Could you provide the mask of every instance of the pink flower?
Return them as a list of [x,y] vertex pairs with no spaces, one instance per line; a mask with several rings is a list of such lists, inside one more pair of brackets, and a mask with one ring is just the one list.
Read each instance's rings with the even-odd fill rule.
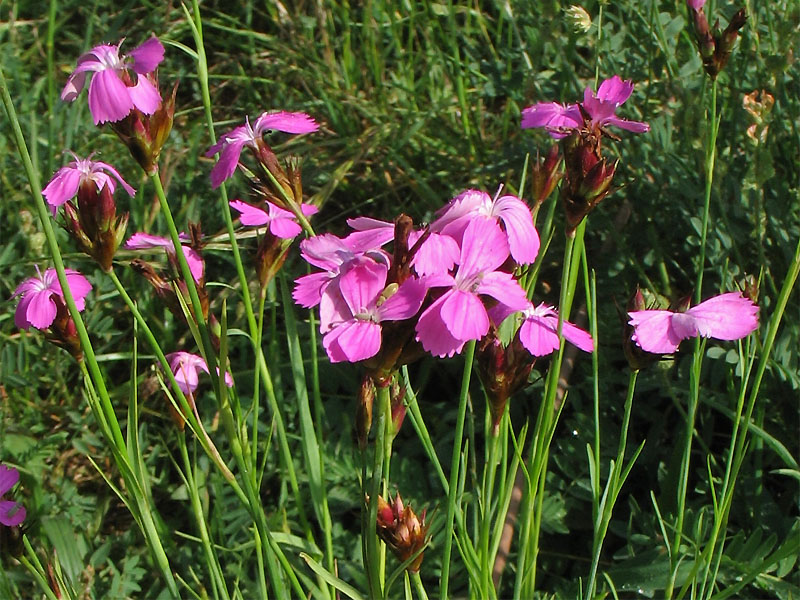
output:
[[16,485],[19,480],[19,474],[17,469],[0,464],[0,523],[11,528],[18,525],[26,518],[26,508],[19,502],[8,500],[3,500],[4,495],[8,492]]
[[658,354],[674,353],[682,340],[699,336],[725,340],[737,340],[745,337],[758,328],[758,306],[739,292],[729,292],[709,299],[683,312],[675,312],[667,310],[645,310],[628,312],[630,319],[629,324],[634,327],[633,340],[645,351]]
[[[171,353],[166,356],[179,387],[185,395],[191,396],[197,388],[199,384],[199,376],[198,371],[202,371],[210,373],[206,362],[202,357],[194,354],[182,351]],[[225,372],[224,382],[229,387],[233,387],[233,381],[230,373]],[[217,372],[219,375],[219,370],[217,367]]]
[[[558,322],[558,314],[554,307],[542,303],[535,307],[531,304],[523,311],[525,318],[519,329],[520,340],[525,348],[534,356],[544,356],[560,348],[560,340],[557,332]],[[567,321],[562,321],[562,334],[565,339],[584,351],[592,352],[594,348],[593,340],[590,334]]]
[[634,86],[630,80],[624,81],[617,74],[601,83],[596,94],[590,87],[585,87],[583,103],[577,104],[563,105],[553,102],[541,102],[523,109],[521,128],[545,127],[553,138],[562,138],[568,135],[574,130],[580,129],[586,125],[592,129],[599,129],[609,125],[637,133],[649,132],[649,125],[644,122],[629,121],[616,116],[616,111],[631,95]]
[[300,244],[301,256],[309,263],[323,271],[299,277],[296,281],[292,296],[296,303],[306,308],[310,308],[320,303],[328,287],[333,283],[337,282],[340,274],[345,268],[364,258],[389,264],[389,256],[381,250],[362,245],[351,240],[339,238],[332,234],[324,234],[303,240]]
[[697,11],[701,10],[704,6],[706,2],[706,0],[687,0],[687,4],[692,10]]
[[388,269],[386,265],[367,260],[356,265],[341,276],[338,288],[339,293],[334,300],[334,316],[330,320],[330,327],[322,340],[331,362],[357,362],[372,357],[380,351],[382,340],[381,323],[385,321],[398,321],[411,318],[419,311],[427,291],[426,286],[419,280],[412,278],[405,281],[393,294],[386,296],[385,286]]
[[[12,297],[21,296],[22,298],[17,307],[15,315],[15,324],[21,329],[27,329],[33,327],[42,330],[51,326],[56,318],[59,304],[64,306],[64,296],[55,269],[47,269],[45,273],[26,280],[17,287]],[[70,269],[66,269],[66,276],[69,287],[78,310],[82,311],[85,307],[85,298],[93,287],[84,276],[77,271]]]
[[132,198],[136,192],[121,176],[115,168],[105,162],[97,161],[92,161],[90,157],[82,160],[73,154],[74,161],[58,170],[42,192],[53,211],[59,206],[76,196],[81,185],[87,182],[92,182],[96,185],[98,193],[107,186],[112,195],[116,187],[115,178]]
[[250,125],[249,118],[244,125],[237,127],[221,137],[218,142],[207,151],[205,157],[211,157],[219,152],[219,160],[212,170],[210,176],[213,188],[217,188],[232,175],[236,168],[243,148],[247,146],[257,149],[264,133],[269,130],[274,130],[292,134],[302,134],[316,131],[319,127],[312,117],[302,112],[265,112],[257,119],[254,126]]
[[[143,232],[139,232],[135,234],[126,242],[125,247],[129,249],[147,249],[160,247],[165,249],[169,257],[174,261],[176,257],[174,246],[172,240],[164,237],[148,234]],[[202,279],[204,272],[204,262],[201,256],[192,248],[188,246],[182,245],[181,248],[190,270],[195,281],[198,282]],[[181,234],[181,241],[188,241],[188,236]]]
[[[161,97],[157,88],[147,76],[153,72],[164,58],[164,48],[157,38],[152,37],[125,56],[118,54],[122,41],[117,45],[98,45],[78,59],[77,66],[61,93],[62,100],[71,102],[77,97],[84,86],[87,73],[94,72],[89,87],[89,104],[95,125],[106,122],[116,122],[123,119],[135,108],[147,115],[153,114],[161,103]],[[136,74],[136,83],[132,82],[130,70]]]
[[[242,224],[246,226],[258,226],[269,225],[270,232],[275,236],[282,239],[291,239],[300,234],[302,230],[294,214],[271,203],[266,200],[267,210],[251,205],[240,200],[234,200],[229,203],[231,207],[241,213],[240,219]],[[320,211],[316,206],[304,203],[300,206],[303,215],[308,217]]]
[[512,311],[525,309],[528,303],[525,293],[511,274],[497,270],[509,257],[509,247],[507,237],[493,219],[482,218],[469,221],[462,239],[459,266],[454,276],[444,273],[426,277],[427,287],[451,287],[444,294],[433,302],[421,315],[416,326],[417,340],[421,342],[425,350],[436,356],[451,356],[461,351],[465,342],[482,338],[489,329],[489,317],[480,295],[488,295]]
[[505,229],[512,258],[519,264],[528,264],[533,262],[538,254],[540,243],[538,233],[535,228],[530,210],[524,202],[515,196],[505,195],[493,200],[486,192],[475,190],[465,190],[439,212],[439,216],[431,225],[432,231],[441,233],[460,241],[467,226],[474,219],[487,217],[501,222]]

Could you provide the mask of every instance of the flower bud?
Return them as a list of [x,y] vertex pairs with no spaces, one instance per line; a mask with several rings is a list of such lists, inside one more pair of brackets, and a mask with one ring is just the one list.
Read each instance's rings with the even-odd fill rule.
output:
[[362,451],[366,448],[372,421],[372,412],[375,394],[375,385],[373,380],[370,375],[365,375],[362,380],[357,400],[356,417],[355,421],[356,435],[359,447]]
[[565,173],[558,168],[561,164],[561,159],[558,145],[554,144],[550,149],[547,155],[540,161],[538,156],[532,170],[532,196],[533,200],[532,213],[535,215],[539,208],[552,193]]
[[427,535],[430,525],[424,521],[426,514],[424,510],[418,518],[410,506],[405,506],[399,492],[394,499],[390,497],[388,502],[379,496],[376,527],[378,536],[384,541],[399,561],[404,562],[416,555],[416,559],[406,568],[412,572],[418,572],[423,559],[423,550],[428,542]]

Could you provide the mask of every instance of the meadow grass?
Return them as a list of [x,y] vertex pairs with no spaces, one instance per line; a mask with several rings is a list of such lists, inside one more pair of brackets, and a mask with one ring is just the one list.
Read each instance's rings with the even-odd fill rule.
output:
[[[0,299],[0,461],[20,469],[27,549],[7,528],[0,528],[0,598],[46,595],[48,564],[66,598],[347,596],[354,597],[613,597],[798,597],[798,399],[800,395],[798,296],[800,74],[795,64],[800,8],[793,0],[745,4],[749,17],[729,63],[714,85],[702,70],[683,1],[587,2],[592,27],[579,31],[558,2],[335,2],[267,3],[53,2],[45,10],[36,2],[0,2],[1,69],[31,161],[25,165],[7,109],[0,132]],[[536,216],[544,248],[529,279],[535,293],[593,332],[597,349],[591,356],[565,349],[536,363],[528,386],[513,397],[497,438],[492,436],[483,388],[472,373],[470,350],[451,360],[425,358],[403,370],[408,418],[392,443],[387,412],[376,408],[372,441],[363,453],[354,438],[359,367],[329,363],[319,345],[315,316],[289,302],[293,278],[306,272],[295,244],[279,277],[261,294],[250,267],[256,241],[229,221],[223,196],[209,187],[207,149],[218,135],[265,110],[304,110],[322,123],[319,133],[281,141],[275,152],[301,156],[306,200],[322,207],[311,223],[315,231],[345,234],[345,218],[364,215],[391,220],[401,211],[427,223],[447,200],[468,187],[531,196],[531,164],[553,144],[545,131],[519,129],[520,109],[542,100],[572,101],[614,73],[636,82],[623,116],[649,122],[651,131],[605,144],[620,161],[613,191],[588,218],[574,241],[563,234],[564,218],[555,194]],[[129,267],[134,252],[118,251],[112,277],[106,277],[55,224],[49,237],[31,192],[67,161],[66,149],[113,163],[137,189],[128,230],[168,235],[201,221],[212,308],[223,333],[217,350],[202,326],[191,332]],[[157,34],[168,51],[158,72],[163,86],[179,81],[174,129],[162,153],[159,180],[142,173],[108,127],[94,128],[84,95],[69,105],[58,96],[79,55],[100,42],[135,44]],[[621,347],[625,305],[637,285],[671,300],[735,290],[748,273],[758,281],[761,328],[745,342],[684,342],[679,353],[632,375]],[[84,374],[67,353],[14,326],[12,292],[38,266],[50,266],[54,242],[64,263],[88,275],[95,287],[82,315],[96,358]],[[379,495],[398,491],[418,514],[427,507],[431,538],[418,576],[408,576],[370,531]],[[191,411],[168,371],[154,368],[165,352],[194,346],[231,362],[236,391],[208,378],[198,393],[198,414],[178,433],[167,404]],[[743,96],[759,89],[776,100],[752,140]],[[725,24],[739,5],[716,1],[705,6]],[[249,197],[248,181],[240,176],[227,183],[227,198]]]

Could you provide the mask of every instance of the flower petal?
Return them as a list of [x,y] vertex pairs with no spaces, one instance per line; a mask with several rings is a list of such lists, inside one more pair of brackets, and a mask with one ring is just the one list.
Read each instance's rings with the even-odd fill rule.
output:
[[441,307],[441,316],[447,327],[455,338],[464,341],[481,339],[487,332],[489,327],[489,319],[484,305],[476,295],[462,290],[455,289],[445,294],[446,298]]
[[142,75],[138,77],[137,85],[127,88],[129,96],[133,104],[138,110],[147,115],[152,115],[160,107],[162,99],[156,86],[145,76]]
[[507,237],[500,229],[495,220],[491,218],[480,217],[470,221],[464,233],[461,245],[461,253],[457,280],[466,278],[485,271],[493,271],[503,264],[509,255],[509,249]]
[[31,294],[24,299],[31,298],[26,307],[25,317],[32,326],[40,330],[48,328],[54,322],[57,312],[57,307],[55,302],[52,298],[53,292],[44,289],[43,291]]
[[699,336],[723,340],[737,340],[745,337],[758,328],[758,317],[759,307],[739,292],[729,292],[709,299],[687,310],[686,313],[694,318]]
[[519,338],[524,347],[534,356],[538,357],[547,355],[560,347],[559,337],[551,322],[545,317],[533,315],[525,319],[519,329]]
[[0,503],[0,523],[9,527],[13,527],[18,525],[23,522],[26,517],[26,509],[21,503],[13,501],[2,500]]
[[668,354],[676,351],[682,338],[677,335],[672,327],[673,312],[666,310],[645,310],[629,312],[629,324],[635,328],[631,339],[647,352],[661,354]]
[[107,122],[114,122],[122,120],[130,113],[134,105],[129,93],[128,88],[119,78],[113,69],[105,69],[94,74],[89,86],[89,105],[95,125]]
[[462,351],[465,341],[454,337],[443,320],[441,314],[441,307],[448,297],[448,292],[434,302],[420,315],[416,327],[417,334],[416,339],[421,342],[423,348],[434,356],[441,357],[450,357]]
[[240,200],[234,200],[229,203],[229,205],[240,213],[240,220],[243,226],[261,226],[269,223],[270,219],[267,211],[249,204]]
[[77,194],[81,179],[81,173],[77,169],[70,167],[61,167],[57,172],[42,192],[47,201],[50,206],[55,207],[60,206],[72,198]]
[[424,300],[428,288],[422,280],[411,278],[400,285],[396,292],[378,307],[377,312],[380,317],[380,321],[395,321],[408,319],[417,314]]
[[362,312],[370,307],[374,307],[378,297],[384,289],[388,270],[386,266],[367,259],[348,270],[339,278],[339,288],[353,315]]
[[136,73],[141,74],[152,73],[163,60],[165,52],[164,47],[157,38],[153,36],[133,50],[127,54],[134,59],[132,68]]
[[503,222],[508,238],[511,255],[518,264],[529,264],[535,261],[540,247],[540,241],[538,233],[534,225],[530,210],[524,202],[515,196],[507,195],[499,198],[494,204],[492,212]]
[[253,128],[256,135],[260,135],[267,130],[275,130],[292,134],[301,134],[313,132],[318,130],[319,126],[312,117],[305,113],[299,112],[292,112],[280,111],[278,112],[264,112],[256,121]]
[[381,327],[376,323],[368,321],[352,320],[335,327],[323,337],[323,344],[331,362],[357,362],[371,357],[379,352],[381,344]]
[[19,471],[15,468],[0,464],[0,497],[10,491],[19,480]]
[[329,284],[332,279],[329,272],[325,271],[302,276],[295,280],[295,285],[292,296],[296,303],[306,308],[310,308],[320,303],[324,289]]

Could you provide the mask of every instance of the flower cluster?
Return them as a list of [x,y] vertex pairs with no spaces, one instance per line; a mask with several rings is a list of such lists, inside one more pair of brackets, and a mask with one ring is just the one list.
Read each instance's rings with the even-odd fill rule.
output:
[[[503,195],[493,199],[483,191],[467,190],[449,202],[426,229],[414,230],[410,219],[403,215],[393,224],[363,217],[348,221],[354,231],[344,239],[326,233],[301,242],[301,254],[308,263],[322,270],[297,279],[293,297],[298,304],[306,307],[319,306],[323,344],[332,362],[364,362],[380,382],[397,367],[419,357],[424,350],[437,357],[449,357],[461,352],[468,341],[481,339],[510,316],[516,314],[520,322],[518,337],[531,356],[542,356],[559,347],[558,318],[554,308],[544,305],[534,308],[513,273],[516,266],[533,263],[539,251],[539,239],[529,207],[516,196]],[[585,350],[592,350],[591,336],[564,322],[561,333]],[[391,255],[382,247],[393,239],[395,245]]]
[[410,506],[404,505],[401,496],[398,492],[393,500],[390,496],[388,502],[379,495],[376,528],[378,536],[383,540],[395,555],[399,561],[404,562],[413,558],[411,564],[407,567],[409,571],[418,572],[423,559],[423,551],[428,542],[427,534],[431,524],[426,522],[426,513],[424,509],[419,518]]
[[717,32],[718,22],[714,26],[714,32],[710,27],[704,11],[705,0],[686,0],[693,20],[695,37],[699,52],[705,69],[710,78],[715,79],[727,64],[740,30],[746,22],[747,17],[745,9],[740,9],[734,14],[726,28]]
[[644,122],[626,120],[616,116],[617,109],[628,100],[633,90],[633,84],[616,75],[601,83],[596,93],[589,87],[585,88],[583,102],[566,105],[555,102],[540,102],[522,110],[521,128],[545,128],[553,138],[561,140],[566,172],[564,183],[561,188],[561,198],[565,208],[567,224],[567,232],[571,234],[589,212],[611,192],[611,185],[617,166],[616,161],[609,163],[602,155],[602,137],[614,137],[606,128],[612,126],[636,133],[648,132],[650,126]]

